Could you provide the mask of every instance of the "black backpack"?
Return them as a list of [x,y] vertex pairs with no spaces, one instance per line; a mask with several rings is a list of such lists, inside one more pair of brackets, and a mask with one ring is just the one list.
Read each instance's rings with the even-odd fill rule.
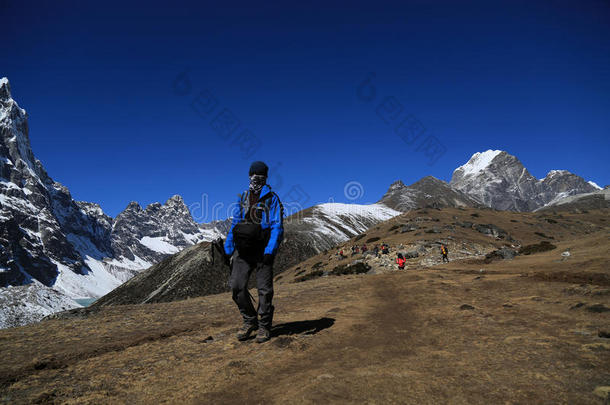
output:
[[[242,221],[235,225],[233,229],[233,237],[236,249],[242,257],[249,259],[256,260],[261,258],[264,250],[270,238],[270,228],[262,229],[261,223],[263,212],[269,213],[269,202],[276,193],[270,192],[256,202],[254,210],[248,206],[249,192],[243,192],[240,202],[241,208],[244,213],[244,217]],[[281,214],[283,218],[283,208],[280,202]],[[254,218],[249,214],[254,211]]]

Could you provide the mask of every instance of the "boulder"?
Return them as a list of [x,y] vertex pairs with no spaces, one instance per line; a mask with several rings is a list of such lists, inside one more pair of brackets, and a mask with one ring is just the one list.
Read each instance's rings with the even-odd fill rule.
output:
[[511,260],[518,254],[515,250],[505,247],[496,250],[486,254],[485,258],[483,259],[485,263],[489,263],[496,260]]
[[402,226],[400,232],[403,233],[411,232],[416,230],[420,228],[416,225],[412,224],[407,224]]
[[402,254],[407,259],[415,258],[419,257],[419,254],[417,250],[413,250]]

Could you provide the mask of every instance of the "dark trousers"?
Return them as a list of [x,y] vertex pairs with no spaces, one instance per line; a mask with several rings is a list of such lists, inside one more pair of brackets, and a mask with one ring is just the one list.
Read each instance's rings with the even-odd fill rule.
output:
[[444,261],[449,262],[447,254],[442,254],[442,261],[444,262],[446,262]]
[[[273,270],[271,265],[265,265],[259,260],[251,261],[241,257],[238,252],[233,259],[232,270],[230,280],[230,286],[232,290],[232,296],[245,322],[254,326],[258,321],[262,327],[271,328],[274,309],[272,302],[274,293],[273,286]],[[254,307],[248,289],[248,283],[251,273],[256,269],[256,281],[259,301],[258,306],[258,314],[260,321],[257,320],[257,312]]]

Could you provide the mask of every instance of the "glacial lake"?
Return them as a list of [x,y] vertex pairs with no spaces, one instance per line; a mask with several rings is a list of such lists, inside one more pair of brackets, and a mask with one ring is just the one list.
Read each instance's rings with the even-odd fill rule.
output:
[[97,300],[97,298],[80,298],[78,299],[74,299],[77,303],[85,307],[87,307]]

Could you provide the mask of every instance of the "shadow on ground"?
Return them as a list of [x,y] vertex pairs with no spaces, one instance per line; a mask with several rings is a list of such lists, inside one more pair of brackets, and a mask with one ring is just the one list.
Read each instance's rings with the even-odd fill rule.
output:
[[313,335],[334,325],[335,319],[333,318],[324,317],[316,320],[310,320],[290,322],[278,324],[272,328],[272,336],[276,337],[284,335],[304,334]]

